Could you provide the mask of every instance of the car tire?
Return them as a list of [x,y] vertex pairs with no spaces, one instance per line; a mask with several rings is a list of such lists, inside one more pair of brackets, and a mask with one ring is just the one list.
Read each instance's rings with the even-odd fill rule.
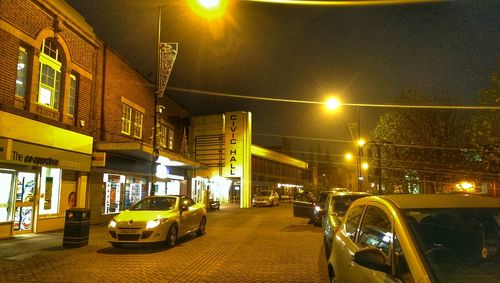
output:
[[172,224],[169,229],[168,234],[167,232],[166,243],[167,247],[171,247],[175,246],[177,238],[177,229],[176,225]]
[[120,243],[113,243],[115,242],[111,243],[111,245],[115,248],[121,248],[122,246],[122,244]]
[[204,216],[200,221],[200,223],[197,231],[196,232],[197,235],[200,236],[204,235],[205,234],[206,224],[206,219]]

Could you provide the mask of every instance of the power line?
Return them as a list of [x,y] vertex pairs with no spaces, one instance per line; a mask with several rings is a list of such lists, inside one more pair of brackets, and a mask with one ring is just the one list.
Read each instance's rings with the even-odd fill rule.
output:
[[[202,95],[206,95],[223,97],[227,97],[239,99],[245,99],[266,101],[291,103],[308,104],[325,105],[327,102],[321,101],[298,100],[278,98],[255,96],[231,94],[227,93],[207,91],[173,87],[167,87],[168,90],[181,92]],[[375,104],[353,103],[340,103],[340,106],[370,107],[375,108],[399,108],[422,109],[437,109],[482,110],[500,110],[500,106],[471,106],[449,105],[448,106],[442,105],[412,105],[390,104]]]

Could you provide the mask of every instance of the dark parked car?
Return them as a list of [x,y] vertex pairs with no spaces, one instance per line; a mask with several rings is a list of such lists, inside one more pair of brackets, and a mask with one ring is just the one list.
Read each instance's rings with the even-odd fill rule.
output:
[[301,200],[295,200],[293,203],[293,209],[295,217],[309,218],[311,223],[317,226],[320,226],[322,222],[322,211],[324,207],[327,198],[330,193],[335,192],[340,192],[349,191],[345,188],[332,188],[332,189],[320,191],[317,197],[313,199]]

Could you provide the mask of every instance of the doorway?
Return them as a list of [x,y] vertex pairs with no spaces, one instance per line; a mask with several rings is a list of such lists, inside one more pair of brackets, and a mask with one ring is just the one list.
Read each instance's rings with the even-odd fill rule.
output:
[[16,197],[15,208],[14,221],[13,234],[33,233],[34,216],[36,193],[36,173],[23,172],[19,172],[17,176],[16,189]]

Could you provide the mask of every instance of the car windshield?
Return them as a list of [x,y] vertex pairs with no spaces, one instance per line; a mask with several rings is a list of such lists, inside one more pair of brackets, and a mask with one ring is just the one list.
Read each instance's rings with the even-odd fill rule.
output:
[[344,215],[347,210],[354,200],[358,199],[359,198],[364,197],[364,195],[339,195],[334,197],[333,206],[334,207],[330,210],[338,215]]
[[258,196],[269,196],[271,195],[271,191],[261,191],[256,194]]
[[176,202],[176,198],[174,197],[150,197],[142,200],[137,203],[130,208],[130,210],[134,211],[141,210],[170,210],[175,208]]
[[500,279],[500,208],[455,208],[453,209],[439,209],[409,210],[405,211],[405,216],[414,235],[420,251],[437,281],[442,282],[471,282],[481,278],[485,282],[492,282]]

